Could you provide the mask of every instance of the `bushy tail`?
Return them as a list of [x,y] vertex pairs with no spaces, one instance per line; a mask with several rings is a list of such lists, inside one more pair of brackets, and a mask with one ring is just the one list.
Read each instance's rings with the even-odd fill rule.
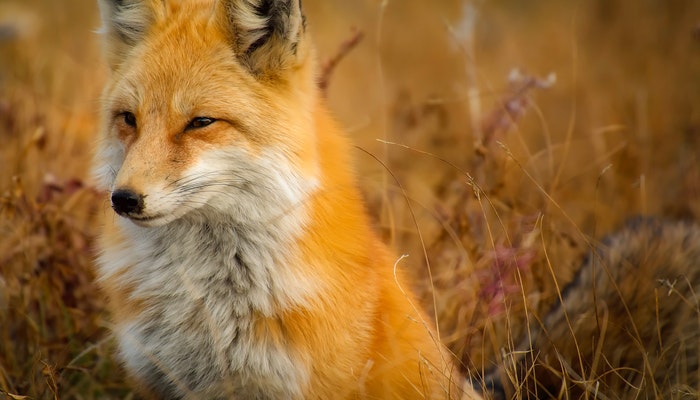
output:
[[635,218],[615,233],[607,237],[586,257],[572,282],[562,291],[560,301],[542,318],[530,325],[536,327],[513,351],[505,352],[501,366],[486,377],[495,398],[560,398],[586,396],[608,398],[679,398],[685,393],[698,393],[698,345],[700,334],[698,295],[700,291],[700,226],[694,223],[666,221],[648,218]]

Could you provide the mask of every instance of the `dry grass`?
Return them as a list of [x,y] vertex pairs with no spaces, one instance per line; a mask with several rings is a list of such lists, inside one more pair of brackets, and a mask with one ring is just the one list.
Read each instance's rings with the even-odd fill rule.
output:
[[[305,1],[322,59],[330,59],[355,26],[365,37],[337,66],[327,88],[331,107],[361,148],[383,160],[384,167],[360,150],[355,154],[370,207],[388,241],[401,253],[411,254],[401,265],[413,272],[427,308],[434,311],[444,341],[475,371],[487,370],[527,332],[527,315],[537,315],[557,301],[558,291],[569,281],[589,243],[633,215],[646,214],[698,219],[700,205],[700,3],[690,0],[641,2],[633,0],[498,2],[447,0],[428,4],[423,1]],[[91,189],[88,172],[100,87],[104,75],[96,41],[97,14],[93,0],[5,0],[0,3],[0,327],[0,396],[62,399],[123,398],[130,393],[111,358],[103,300],[92,282],[93,243],[103,196]],[[523,71],[519,77],[510,74],[517,67]]]

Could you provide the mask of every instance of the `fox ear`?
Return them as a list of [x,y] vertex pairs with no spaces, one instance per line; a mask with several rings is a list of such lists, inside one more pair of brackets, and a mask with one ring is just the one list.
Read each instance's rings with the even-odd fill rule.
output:
[[105,35],[105,46],[107,53],[107,59],[113,69],[123,57],[126,51],[137,43],[144,35],[148,27],[152,23],[153,15],[147,1],[131,0],[98,0],[99,8],[102,21],[102,26],[98,33]]
[[253,74],[260,75],[273,74],[296,65],[299,59],[300,46],[305,30],[305,19],[302,12],[301,0],[223,0],[223,12],[225,16],[226,28],[232,40],[235,52],[243,64],[249,68]]

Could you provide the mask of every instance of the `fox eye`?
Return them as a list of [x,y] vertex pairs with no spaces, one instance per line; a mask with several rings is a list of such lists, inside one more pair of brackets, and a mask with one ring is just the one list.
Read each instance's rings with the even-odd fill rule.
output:
[[134,114],[130,112],[124,112],[123,114],[122,112],[122,117],[125,124],[131,127],[136,127],[136,118]]
[[185,129],[185,130],[189,130],[202,128],[207,126],[215,122],[216,120],[212,118],[206,117],[196,117],[189,122]]

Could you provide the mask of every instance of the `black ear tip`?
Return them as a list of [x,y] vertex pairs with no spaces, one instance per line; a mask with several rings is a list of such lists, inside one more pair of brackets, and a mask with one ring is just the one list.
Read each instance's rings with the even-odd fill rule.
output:
[[227,30],[232,36],[232,43],[241,62],[251,71],[255,74],[277,74],[300,61],[298,47],[304,30],[304,20],[300,0],[223,0],[223,7],[226,17]]

